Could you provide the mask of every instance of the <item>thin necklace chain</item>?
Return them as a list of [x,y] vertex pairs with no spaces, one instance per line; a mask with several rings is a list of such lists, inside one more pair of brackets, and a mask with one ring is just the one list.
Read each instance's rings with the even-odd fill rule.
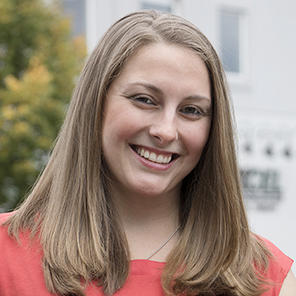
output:
[[177,232],[179,230],[180,226],[178,226],[175,230],[162,245],[150,255],[146,258],[144,259],[147,260],[148,260],[153,256],[167,244]]

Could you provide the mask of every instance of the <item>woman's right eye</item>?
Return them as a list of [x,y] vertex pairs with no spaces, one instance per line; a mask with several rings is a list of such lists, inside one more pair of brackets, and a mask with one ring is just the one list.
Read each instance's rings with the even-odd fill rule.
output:
[[150,105],[154,105],[154,103],[152,99],[146,96],[144,96],[138,95],[140,96],[136,96],[132,97],[133,100],[141,103]]

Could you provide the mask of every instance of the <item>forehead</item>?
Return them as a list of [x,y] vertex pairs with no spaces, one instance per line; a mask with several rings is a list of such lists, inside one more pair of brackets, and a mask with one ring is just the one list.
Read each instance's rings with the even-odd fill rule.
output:
[[172,44],[154,43],[142,47],[133,54],[128,60],[115,80],[123,83],[130,82],[134,80],[147,80],[154,84],[161,85],[169,82],[176,83],[181,86],[183,85],[192,88],[195,84],[197,89],[200,84],[206,85],[210,89],[210,83],[207,66],[196,52],[183,46]]
[[169,57],[173,55],[178,57],[182,59],[186,56],[190,55],[190,58],[195,59],[197,59],[201,61],[203,60],[200,54],[196,51],[191,48],[189,48],[184,45],[176,43],[171,43],[153,42],[148,44],[139,47],[139,48],[134,51],[132,55],[128,57],[124,64],[124,65],[128,63],[132,60],[141,57],[145,56],[143,57],[149,58],[153,56],[158,56],[158,54],[155,55],[156,52],[163,53],[161,52],[166,51],[166,55]]
[[145,70],[149,70],[149,68],[153,67],[157,68],[160,62],[164,67],[164,65],[173,70],[172,74],[175,73],[186,74],[191,71],[192,72],[196,71],[208,73],[208,69],[204,62],[198,54],[192,50],[184,46],[176,44],[157,43],[153,43],[148,45],[143,46],[136,51],[130,58],[128,58],[123,67],[120,74],[129,70],[137,69],[140,72],[145,66]]

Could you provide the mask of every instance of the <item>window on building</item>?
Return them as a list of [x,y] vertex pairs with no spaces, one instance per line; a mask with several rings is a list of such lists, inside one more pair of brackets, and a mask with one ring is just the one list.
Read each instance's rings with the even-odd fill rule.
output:
[[228,10],[221,10],[220,13],[219,25],[220,31],[220,55],[222,63],[226,72],[233,74],[240,75],[245,75],[247,70],[247,60],[248,54],[246,49],[247,45],[246,19],[244,14],[240,12]]
[[167,3],[160,3],[144,1],[141,5],[141,9],[153,9],[165,12],[171,13],[171,5]]

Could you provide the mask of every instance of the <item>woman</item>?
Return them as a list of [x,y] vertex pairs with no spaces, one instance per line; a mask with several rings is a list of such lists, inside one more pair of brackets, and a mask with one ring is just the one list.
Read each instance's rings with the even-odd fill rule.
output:
[[[129,15],[116,22],[106,33],[88,60],[75,90],[66,119],[47,165],[27,200],[12,214],[1,228],[1,266],[0,291],[1,295],[46,295],[113,295],[181,295],[273,295],[288,296],[295,295],[295,280],[290,270],[292,261],[269,242],[250,233],[243,204],[232,127],[232,115],[223,71],[218,56],[205,36],[189,22],[179,17],[154,11],[140,11]],[[21,244],[15,243],[15,236]]]

